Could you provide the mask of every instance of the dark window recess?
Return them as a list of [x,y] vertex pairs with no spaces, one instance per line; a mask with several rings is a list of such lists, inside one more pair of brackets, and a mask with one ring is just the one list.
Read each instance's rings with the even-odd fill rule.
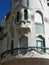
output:
[[24,19],[27,20],[28,18],[28,12],[25,8],[24,13]]
[[17,19],[17,23],[18,22],[20,18],[20,14],[18,10],[16,18]]
[[19,49],[19,52],[22,54],[26,54],[28,49],[27,46],[28,48],[28,38],[27,37],[23,35],[23,37],[22,35],[20,39],[19,40],[19,47],[24,47],[25,48],[26,46],[26,49]]
[[49,3],[46,4],[49,6]]

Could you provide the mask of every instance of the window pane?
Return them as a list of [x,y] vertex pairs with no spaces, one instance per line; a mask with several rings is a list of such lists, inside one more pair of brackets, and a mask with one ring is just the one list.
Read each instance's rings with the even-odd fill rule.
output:
[[[37,46],[39,47],[41,47],[41,42],[39,41],[37,41]],[[42,49],[38,48],[38,51],[42,51],[40,50]]]
[[44,25],[42,24],[35,23],[36,31],[37,34],[40,33],[44,34],[45,33],[44,30]]
[[[36,42],[38,47],[45,47],[45,43],[41,40],[37,40]],[[43,52],[46,50],[44,49],[38,48],[37,47],[38,51]]]
[[[22,36],[19,40],[19,47],[28,47],[28,38],[24,36]],[[25,54],[27,51],[27,49],[23,49],[19,50],[20,53]]]
[[41,47],[41,42],[38,42],[38,47]]
[[35,13],[35,22],[40,23],[42,23],[42,18],[40,14],[39,13]]

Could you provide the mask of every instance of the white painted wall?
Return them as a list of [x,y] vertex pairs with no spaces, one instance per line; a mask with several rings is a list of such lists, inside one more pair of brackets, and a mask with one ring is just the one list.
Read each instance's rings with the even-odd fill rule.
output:
[[36,38],[35,27],[34,21],[31,21],[31,32],[28,33],[28,46],[32,46],[30,47],[35,46],[36,46]]
[[49,23],[46,22],[44,23],[45,27],[45,43],[46,47],[48,47],[49,49]]
[[42,7],[39,1],[40,0],[29,0],[29,8],[32,8],[33,10],[38,9],[42,9]]

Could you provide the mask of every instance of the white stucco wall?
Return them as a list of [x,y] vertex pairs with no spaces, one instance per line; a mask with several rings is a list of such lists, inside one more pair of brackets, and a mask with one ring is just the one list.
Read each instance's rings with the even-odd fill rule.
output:
[[37,9],[43,9],[39,1],[40,0],[29,0],[29,8],[33,9],[33,11]]
[[28,46],[32,46],[30,47],[35,46],[36,46],[36,38],[35,27],[34,21],[31,21],[31,32],[28,33]]
[[46,47],[48,47],[49,49],[49,23],[47,22],[44,23],[45,27],[45,43]]

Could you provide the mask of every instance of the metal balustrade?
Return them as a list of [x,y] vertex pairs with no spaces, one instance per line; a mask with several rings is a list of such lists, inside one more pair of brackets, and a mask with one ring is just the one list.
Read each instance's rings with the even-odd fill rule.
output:
[[[29,49],[26,51],[34,50],[38,52],[39,54],[40,52],[36,49],[40,48],[38,49],[43,49],[47,50],[45,49],[49,50],[49,48],[47,47],[37,47],[33,46],[31,47],[23,47],[11,49],[4,52],[0,55],[1,59],[1,60],[5,58],[3,57],[6,57],[9,53],[13,55],[14,55],[14,51],[17,50],[17,51],[21,49],[21,50],[24,49]],[[19,54],[18,52],[17,55]],[[46,51],[45,52],[46,54]]]

